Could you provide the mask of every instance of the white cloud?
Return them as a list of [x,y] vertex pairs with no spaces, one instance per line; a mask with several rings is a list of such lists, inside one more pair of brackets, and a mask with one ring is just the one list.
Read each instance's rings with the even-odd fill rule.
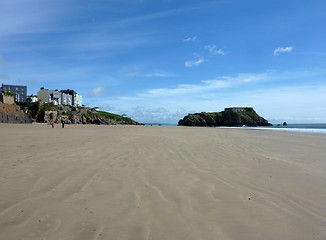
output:
[[160,114],[163,113],[163,114],[168,112],[168,110],[162,107],[158,107],[160,108],[154,108],[148,109],[148,112],[157,114],[160,113]]
[[284,47],[286,48],[280,47],[275,49],[274,52],[274,56],[280,55],[282,53],[287,53],[292,52],[292,51],[294,47],[292,46],[288,46],[290,47]]
[[[152,122],[177,124],[178,120],[189,113],[205,111],[222,111],[225,107],[240,106],[252,106],[262,116],[274,123],[281,123],[286,120],[288,123],[311,122],[320,122],[326,120],[326,106],[323,104],[326,100],[325,71],[282,72],[271,71],[263,73],[253,74],[248,73],[221,77],[211,80],[200,81],[192,84],[180,84],[170,88],[157,88],[151,89],[130,97],[117,97],[110,99],[107,103],[114,106],[122,111],[127,113],[139,122],[148,123]],[[304,80],[308,78],[318,79],[314,83],[308,84]],[[267,87],[263,87],[263,83],[268,83]],[[136,110],[133,106],[142,106]]]
[[185,42],[191,42],[196,41],[197,37],[195,36],[191,37],[189,37],[183,40]]
[[[240,106],[249,106],[254,107],[258,114],[275,123],[281,123],[285,121],[292,123],[316,122],[323,122],[325,118],[326,107],[320,104],[326,101],[326,96],[324,93],[326,90],[326,85],[319,85],[317,92],[314,86],[297,86],[277,87],[262,89],[250,89],[238,91],[220,91],[220,95],[215,89],[216,94],[206,98],[199,98],[198,95],[190,94],[178,96],[176,95],[170,98],[152,98],[152,102],[156,105],[167,106],[171,106],[171,99],[175,102],[173,107],[168,107],[166,113],[149,113],[144,106],[143,116],[137,114],[136,120],[141,122],[150,118],[154,122],[176,123],[188,113],[207,111],[222,111],[225,107]],[[207,95],[208,92],[214,92],[214,88],[212,91],[208,90],[202,90],[203,95]],[[180,111],[176,109],[187,109]]]
[[131,116],[133,118],[144,118],[145,114],[144,115],[145,108],[142,106],[137,106],[134,110]]
[[130,116],[134,119],[140,120],[140,122],[145,123],[160,123],[177,124],[176,120],[183,118],[184,115],[189,114],[183,109],[178,109],[174,111],[170,111],[163,107],[155,108],[147,108],[141,105],[135,107],[132,112]]
[[101,105],[100,108],[100,109],[104,109],[103,110],[111,112],[112,111],[116,111],[116,108],[108,104],[103,104],[105,105]]
[[133,72],[125,74],[126,77],[133,77],[139,75],[139,72]]
[[234,105],[240,102],[249,106],[253,106],[257,112],[274,123],[280,123],[284,120],[291,123],[295,123],[324,122],[326,107],[321,104],[326,101],[326,96],[324,93],[326,90],[326,85],[304,85],[300,86],[279,86],[271,88],[262,89],[243,92],[240,97],[235,97],[232,104]]
[[88,92],[88,96],[91,97],[99,96],[100,95],[104,93],[105,89],[105,87],[99,86],[101,87],[97,87]]
[[196,61],[195,60],[191,61],[186,61],[184,65],[187,67],[199,66],[200,64],[206,61],[204,58],[201,58]]
[[189,113],[189,112],[182,108],[180,108],[176,110],[172,115],[173,118],[176,119],[180,119],[182,118]]
[[210,92],[215,92],[220,89],[232,88],[233,87],[238,87],[242,85],[260,81],[265,81],[269,79],[269,74],[263,73],[261,74],[239,74],[235,77],[221,77],[216,79],[210,80],[201,81],[197,84],[180,84],[176,86],[178,87],[172,88],[160,88],[147,90],[145,93],[137,95],[139,97],[154,98],[158,97],[159,98],[168,96],[172,97],[173,96],[177,97],[184,95],[192,94],[196,93],[197,94],[202,93],[206,94]]
[[211,53],[209,54],[216,55],[220,55],[224,56],[227,54],[221,49],[217,49],[216,45],[206,45],[205,48],[206,49]]
[[144,75],[144,77],[172,77],[176,75],[171,73],[157,72],[152,72],[154,73],[149,73]]
[[144,77],[171,77],[175,76],[175,74],[163,72],[151,72],[146,74],[142,74],[139,72],[131,72],[126,74],[123,76],[129,77],[133,77],[137,76]]

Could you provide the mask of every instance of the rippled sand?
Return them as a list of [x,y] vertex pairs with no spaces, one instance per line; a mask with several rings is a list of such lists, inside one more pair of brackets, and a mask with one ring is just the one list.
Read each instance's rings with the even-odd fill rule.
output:
[[126,239],[179,239],[195,240],[202,239],[274,240],[326,239],[326,135],[230,129],[177,127],[173,126],[78,126],[67,125],[63,130],[57,125],[54,129],[44,124],[22,125],[0,124],[0,240],[39,239],[65,240]]

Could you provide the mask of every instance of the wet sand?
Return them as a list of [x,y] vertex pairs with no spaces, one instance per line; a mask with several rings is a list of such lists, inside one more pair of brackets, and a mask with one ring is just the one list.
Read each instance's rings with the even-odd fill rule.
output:
[[138,239],[179,239],[196,240],[200,239],[275,240],[326,239],[326,134],[315,134],[233,129],[199,128],[168,126],[90,126],[66,125],[63,130],[58,124],[54,129],[45,124],[22,125],[0,124],[0,240],[39,239],[53,240]]

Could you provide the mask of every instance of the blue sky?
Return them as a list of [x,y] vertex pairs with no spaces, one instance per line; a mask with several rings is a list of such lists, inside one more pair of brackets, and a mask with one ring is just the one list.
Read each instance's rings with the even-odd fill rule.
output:
[[52,89],[73,89],[83,96],[83,104],[119,114],[125,114],[141,122],[177,123],[187,113],[207,111],[222,111],[225,107],[242,106],[252,106],[258,113],[273,123],[286,121],[290,123],[326,122],[326,4],[325,0],[295,1],[263,0],[223,0],[219,1],[169,0],[148,1],[144,0],[47,0],[0,0],[0,82],[10,84],[27,85],[29,94],[36,94],[40,87]]

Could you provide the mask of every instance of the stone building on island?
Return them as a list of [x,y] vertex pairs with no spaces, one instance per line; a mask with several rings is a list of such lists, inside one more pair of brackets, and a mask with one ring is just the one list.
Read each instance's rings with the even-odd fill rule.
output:
[[228,108],[225,108],[224,111],[240,112],[247,112],[245,111],[252,112],[253,110],[253,108],[251,107],[232,107]]

